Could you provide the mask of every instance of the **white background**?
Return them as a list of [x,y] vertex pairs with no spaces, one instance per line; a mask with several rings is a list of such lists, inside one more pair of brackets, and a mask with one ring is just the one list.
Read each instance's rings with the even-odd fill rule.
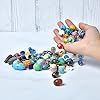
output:
[[3,62],[7,55],[12,54],[13,54],[20,51],[21,50],[26,50],[30,46],[39,51],[50,49],[51,46],[56,46],[56,44],[53,40],[53,34],[52,30],[56,27],[56,22],[60,20],[64,21],[65,18],[69,18],[73,20],[74,23],[78,24],[78,22],[83,21],[90,24],[97,26],[99,29],[100,23],[100,1],[98,0],[0,0],[0,100],[42,100],[40,99],[49,100],[100,100],[100,62],[95,60],[96,59],[88,58],[86,56],[86,65],[82,67],[78,66],[78,64],[75,64],[75,69],[74,71],[70,71],[61,76],[65,85],[60,87],[55,87],[53,84],[53,80],[54,80],[51,75],[52,74],[50,71],[46,71],[36,72],[34,70],[18,71],[14,70],[11,66],[8,65]]
[[11,31],[24,32],[42,31],[46,31],[51,30],[55,26],[57,21],[61,20],[63,21],[67,18],[71,19],[73,22],[77,24],[82,21],[87,23],[90,24],[97,26],[99,29],[100,25],[100,0],[0,0],[0,31]]

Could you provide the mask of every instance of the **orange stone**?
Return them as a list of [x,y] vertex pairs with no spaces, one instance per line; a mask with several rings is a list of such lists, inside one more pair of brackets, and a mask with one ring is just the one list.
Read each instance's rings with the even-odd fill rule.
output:
[[30,64],[31,66],[31,64],[30,60],[26,60],[24,61],[23,62],[23,63],[25,67],[29,67]]
[[63,34],[63,38],[68,38],[69,35],[67,34]]

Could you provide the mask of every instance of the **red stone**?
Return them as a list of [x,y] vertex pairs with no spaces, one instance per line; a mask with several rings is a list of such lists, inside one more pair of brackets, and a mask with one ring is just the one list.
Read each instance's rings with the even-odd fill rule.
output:
[[61,86],[62,84],[62,79],[57,79],[55,80],[54,81],[54,85],[57,86]]
[[56,46],[60,49],[63,49],[65,47],[60,43]]

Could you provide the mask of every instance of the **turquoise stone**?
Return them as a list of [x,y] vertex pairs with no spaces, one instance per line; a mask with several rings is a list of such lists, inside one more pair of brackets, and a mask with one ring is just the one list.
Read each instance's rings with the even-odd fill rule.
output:
[[45,64],[43,65],[42,66],[43,71],[44,70],[48,70],[49,66],[49,64]]
[[62,65],[66,63],[65,62],[63,58],[59,58],[58,60],[58,64]]
[[64,53],[63,58],[66,62],[67,59],[69,59],[69,57],[66,53],[65,55]]
[[16,70],[25,70],[25,66],[22,64],[24,63],[22,63],[17,60],[15,60],[12,65],[12,67]]
[[58,27],[60,28],[60,29],[64,31],[66,30],[66,26],[64,25],[62,25]]
[[60,74],[64,74],[65,72],[65,66],[59,66],[58,71]]
[[31,62],[31,64],[35,64],[35,61],[34,60],[30,60]]
[[74,31],[69,28],[66,28],[65,32],[64,30],[65,34],[68,33],[69,35]]
[[68,44],[69,42],[73,43],[74,42],[74,38],[72,37],[71,37],[67,38],[67,40]]

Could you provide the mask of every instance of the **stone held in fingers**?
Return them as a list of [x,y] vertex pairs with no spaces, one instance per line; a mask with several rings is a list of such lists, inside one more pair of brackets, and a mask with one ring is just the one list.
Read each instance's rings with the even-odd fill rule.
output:
[[64,49],[64,48],[63,44],[59,43],[58,43],[57,47],[60,49]]

